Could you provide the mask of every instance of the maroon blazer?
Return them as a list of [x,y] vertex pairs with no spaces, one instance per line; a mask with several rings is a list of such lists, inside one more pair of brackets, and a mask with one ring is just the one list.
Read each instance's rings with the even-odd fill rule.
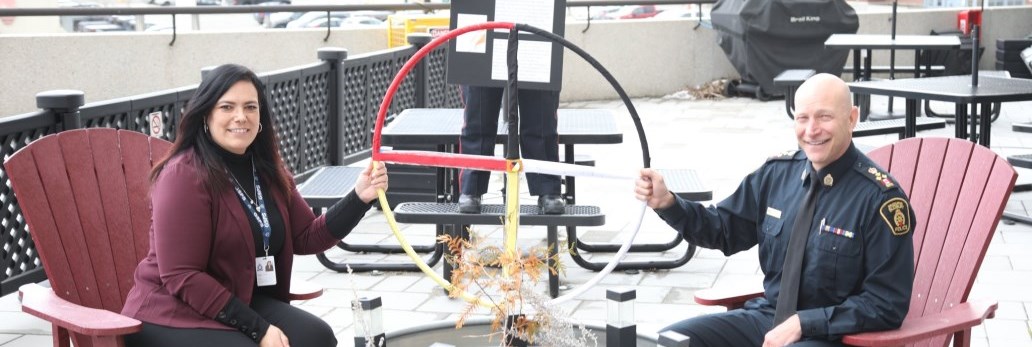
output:
[[[169,160],[153,185],[151,191],[152,222],[149,253],[139,264],[135,273],[135,284],[128,295],[122,314],[150,323],[179,328],[205,328],[229,330],[233,328],[212,320],[233,296],[245,303],[250,303],[255,282],[255,241],[244,208],[230,188],[219,194],[211,193],[202,180],[200,160],[193,151],[187,151]],[[289,290],[293,254],[313,254],[327,250],[338,242],[327,229],[324,217],[317,217],[293,186],[289,197],[285,197],[277,190],[272,190],[286,228],[286,236],[282,252],[276,258],[277,277],[276,296],[284,302]]]

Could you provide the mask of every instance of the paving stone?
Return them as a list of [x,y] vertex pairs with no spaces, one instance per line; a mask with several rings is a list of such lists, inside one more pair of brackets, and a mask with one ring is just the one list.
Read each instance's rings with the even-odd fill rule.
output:
[[52,339],[50,335],[25,335],[20,337],[3,344],[2,347],[31,347],[48,346],[52,345]]
[[15,334],[0,334],[0,345],[4,345],[4,344],[13,340],[21,337],[23,335]]

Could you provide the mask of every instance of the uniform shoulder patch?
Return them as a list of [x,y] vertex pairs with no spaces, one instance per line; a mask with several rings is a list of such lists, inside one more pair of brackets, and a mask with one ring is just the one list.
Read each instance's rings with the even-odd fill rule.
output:
[[793,150],[787,150],[771,156],[767,159],[768,161],[775,160],[789,160],[793,159],[795,155],[800,150],[797,149]]
[[909,203],[905,199],[898,197],[894,197],[884,202],[879,209],[880,215],[887,224],[893,235],[902,236],[910,232],[912,223]]
[[889,190],[897,186],[897,184],[890,175],[886,173],[876,166],[866,166],[858,165],[857,170],[861,172],[866,177],[870,179],[879,187],[884,191]]

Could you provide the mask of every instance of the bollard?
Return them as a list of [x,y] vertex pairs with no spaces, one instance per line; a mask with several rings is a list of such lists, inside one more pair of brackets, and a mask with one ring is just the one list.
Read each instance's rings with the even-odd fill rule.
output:
[[56,121],[60,124],[57,130],[60,131],[82,128],[79,109],[84,103],[84,92],[77,90],[51,90],[42,92],[36,94],[36,103],[38,108],[46,110],[54,114]]
[[689,347],[690,338],[674,331],[665,331],[660,333],[658,341],[658,347]]
[[354,325],[355,333],[354,341],[356,346],[366,346],[368,342],[366,336],[373,338],[372,346],[386,346],[385,335],[383,326],[382,305],[381,297],[366,298],[364,297],[358,300],[362,311],[360,317],[355,317],[362,322],[355,321]]
[[634,301],[637,292],[633,289],[610,289],[606,291],[607,305],[606,346],[627,347],[637,346],[636,326],[634,322]]

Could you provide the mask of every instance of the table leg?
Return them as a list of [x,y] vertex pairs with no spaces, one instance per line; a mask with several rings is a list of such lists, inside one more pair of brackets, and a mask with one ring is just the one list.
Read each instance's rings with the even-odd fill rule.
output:
[[967,105],[962,103],[956,103],[955,106],[954,121],[955,119],[955,137],[961,139],[968,139],[968,134],[966,133],[967,117]]
[[[443,250],[445,252],[444,261],[442,265],[442,275],[446,281],[451,281],[452,278],[454,255],[446,246]],[[470,239],[468,231],[468,225],[454,224],[450,226],[452,230],[446,230],[451,237],[461,237],[466,240]]]
[[870,113],[871,95],[869,94],[858,94],[857,99],[860,116],[859,115],[860,121],[867,121],[869,117]]
[[990,147],[991,129],[992,103],[986,102],[980,104],[980,108],[979,117],[980,124],[979,144],[980,144],[988,148]]
[[[563,176],[566,184],[566,192],[564,198],[568,204],[575,204],[575,176]],[[574,144],[563,144],[564,148],[564,162],[568,164],[575,164],[575,157]]]
[[977,104],[973,103],[970,106],[969,115],[970,113],[969,126],[969,136],[971,141],[978,143],[978,136],[979,136],[977,127],[978,119]]
[[867,55],[864,59],[864,76],[865,74],[864,80],[868,81],[872,80],[872,52],[871,48],[866,50]]
[[553,273],[550,269],[555,269],[558,265],[556,262],[558,250],[558,242],[557,231],[558,227],[554,225],[549,225],[547,228],[547,237],[548,257],[547,264],[549,269],[548,272],[549,292],[552,298],[558,297],[559,293],[558,275]]
[[920,62],[921,54],[921,50],[917,49],[915,52],[914,73],[914,78],[920,78],[921,76],[921,66]]
[[905,138],[911,138],[916,136],[916,118],[918,114],[918,101],[920,100],[915,99],[907,98],[905,102],[905,129],[904,134]]
[[[861,68],[861,49],[853,49],[853,81],[860,81],[863,75]],[[858,102],[855,100],[853,104],[858,106]]]

